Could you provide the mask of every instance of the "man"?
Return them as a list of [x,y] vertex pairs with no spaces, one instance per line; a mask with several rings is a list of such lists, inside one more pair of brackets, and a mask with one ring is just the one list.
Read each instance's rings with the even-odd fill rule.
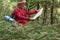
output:
[[18,5],[14,10],[14,14],[15,20],[16,20],[18,24],[23,24],[26,29],[26,27],[27,23],[30,21],[34,20],[34,19],[26,17],[26,15],[36,14],[38,11],[36,10],[30,12],[24,8],[24,6],[26,2],[26,0],[19,0]]

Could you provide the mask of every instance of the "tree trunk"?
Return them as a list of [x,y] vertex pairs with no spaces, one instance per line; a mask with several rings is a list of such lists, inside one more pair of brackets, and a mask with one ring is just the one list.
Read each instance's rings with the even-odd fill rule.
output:
[[[38,1],[37,3],[37,11],[40,7]],[[39,16],[37,19],[38,22],[39,18]]]
[[53,17],[54,13],[53,15],[54,7],[54,0],[52,0],[53,4],[52,2],[51,9],[51,23],[52,25],[54,23],[53,18],[54,20],[54,15]]
[[45,25],[46,24],[47,16],[47,3],[46,5],[47,1],[45,1],[44,6],[44,13],[43,24]]

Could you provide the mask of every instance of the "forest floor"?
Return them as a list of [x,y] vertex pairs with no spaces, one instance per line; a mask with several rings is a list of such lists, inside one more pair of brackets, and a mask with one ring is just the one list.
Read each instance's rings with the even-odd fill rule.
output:
[[28,31],[26,31],[22,26],[16,27],[18,28],[13,27],[10,23],[5,21],[5,20],[1,21],[0,22],[0,40],[60,40],[60,24],[58,25],[44,25],[44,26],[41,24],[34,21],[35,22],[32,22],[28,23]]

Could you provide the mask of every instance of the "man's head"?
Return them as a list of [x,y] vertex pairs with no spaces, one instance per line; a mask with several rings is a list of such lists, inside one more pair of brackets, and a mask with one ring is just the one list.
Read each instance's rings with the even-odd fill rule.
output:
[[19,0],[18,3],[26,3],[26,0]]
[[26,2],[26,0],[19,0],[18,5],[18,6],[21,5],[19,6],[24,6]]

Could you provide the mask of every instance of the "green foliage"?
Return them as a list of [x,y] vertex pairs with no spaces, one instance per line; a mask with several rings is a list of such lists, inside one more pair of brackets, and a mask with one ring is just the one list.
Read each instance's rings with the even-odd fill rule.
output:
[[[31,23],[28,24],[28,31],[24,30],[25,29],[21,26],[20,26],[16,28],[11,26],[11,24],[5,21],[4,21],[0,23],[0,40],[59,40],[60,36],[60,30],[59,26],[54,25],[56,26],[52,25],[54,26],[49,25],[45,26],[41,26],[40,24],[35,24],[35,25]],[[36,21],[35,23],[37,23]],[[8,26],[7,27],[7,25],[8,25]]]
[[[51,25],[48,23],[48,24],[43,26],[42,21],[43,17],[42,16],[40,17],[38,22],[36,21],[35,21],[28,23],[28,31],[27,31],[22,27],[24,26],[20,26],[16,28],[11,25],[10,23],[5,21],[4,16],[7,15],[11,15],[11,13],[12,13],[14,8],[17,6],[17,1],[19,0],[7,0],[3,1],[5,0],[0,0],[0,40],[60,40],[60,24],[55,24],[57,25],[53,24],[55,25]],[[28,10],[35,9],[36,9],[36,5],[38,4],[35,4],[40,2],[40,6],[43,7],[44,7],[45,2],[46,0],[27,0],[26,6],[25,6]],[[50,13],[49,15],[50,11],[50,6],[52,2],[52,0],[47,0],[49,2],[45,3],[47,4],[49,8],[48,9],[48,20],[46,21],[49,22],[50,18],[49,20],[50,16],[49,17]],[[56,14],[58,15],[56,15],[58,19],[58,23],[60,23],[60,7],[59,9],[58,7],[57,12]],[[56,10],[56,7],[55,8]]]

